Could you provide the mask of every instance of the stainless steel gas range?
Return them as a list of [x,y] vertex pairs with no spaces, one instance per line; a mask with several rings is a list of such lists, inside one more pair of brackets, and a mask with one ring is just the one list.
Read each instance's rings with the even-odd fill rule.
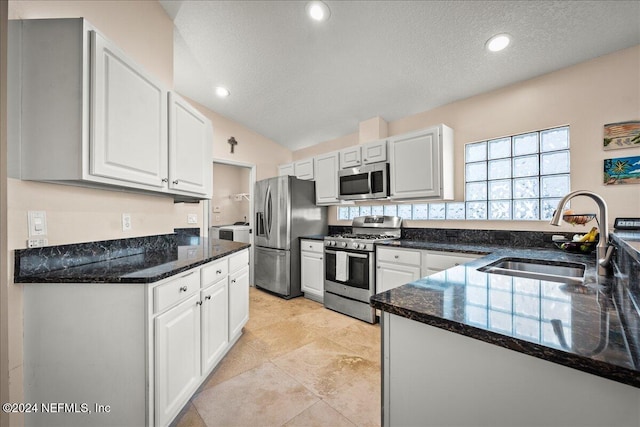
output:
[[402,218],[394,216],[362,216],[352,219],[352,233],[328,236],[324,238],[325,277],[324,302],[325,307],[370,323],[376,323],[375,311],[369,304],[370,297],[376,293],[375,278],[375,243],[400,238]]

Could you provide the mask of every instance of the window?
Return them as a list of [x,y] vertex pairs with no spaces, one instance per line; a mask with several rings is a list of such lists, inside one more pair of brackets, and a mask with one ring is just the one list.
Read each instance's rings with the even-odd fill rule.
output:
[[569,127],[562,127],[469,144],[465,145],[465,194],[467,219],[515,220],[543,220],[550,219],[561,197],[568,193],[570,188]]
[[377,206],[338,207],[338,219],[345,220],[364,215],[396,215],[408,220],[549,220],[562,197],[570,191],[569,127],[566,126],[490,140],[465,144],[465,201],[410,204],[388,204]]

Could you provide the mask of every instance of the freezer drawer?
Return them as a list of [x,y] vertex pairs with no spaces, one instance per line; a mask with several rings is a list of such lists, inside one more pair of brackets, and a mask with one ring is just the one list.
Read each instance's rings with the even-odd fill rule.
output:
[[259,287],[286,297],[291,294],[291,279],[290,275],[291,267],[291,257],[290,251],[266,248],[262,247],[255,247],[255,285]]

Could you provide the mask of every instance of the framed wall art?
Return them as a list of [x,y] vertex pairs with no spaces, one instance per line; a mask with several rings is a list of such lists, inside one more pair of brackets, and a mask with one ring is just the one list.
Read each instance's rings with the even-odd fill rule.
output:
[[604,178],[603,180],[605,185],[626,184],[640,184],[640,156],[633,156],[631,157],[623,157],[604,160]]
[[640,147],[640,121],[628,121],[624,122],[614,123],[604,125],[604,135],[603,144],[604,150],[610,150],[636,147]]

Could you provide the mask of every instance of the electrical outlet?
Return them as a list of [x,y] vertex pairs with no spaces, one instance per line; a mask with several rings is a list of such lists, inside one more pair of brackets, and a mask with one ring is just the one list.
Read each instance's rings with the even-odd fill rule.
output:
[[128,231],[132,229],[131,217],[129,213],[123,213],[122,216],[122,231]]
[[220,213],[221,211],[221,207],[219,206],[214,206],[213,212],[216,213]]
[[215,221],[218,222],[220,221],[221,217],[220,215],[215,215]]
[[43,247],[48,245],[48,239],[46,238],[36,238],[32,239],[28,239],[27,242],[27,246],[28,248],[32,248]]
[[197,224],[198,220],[198,218],[197,214],[188,214],[187,218],[187,222],[190,224]]

